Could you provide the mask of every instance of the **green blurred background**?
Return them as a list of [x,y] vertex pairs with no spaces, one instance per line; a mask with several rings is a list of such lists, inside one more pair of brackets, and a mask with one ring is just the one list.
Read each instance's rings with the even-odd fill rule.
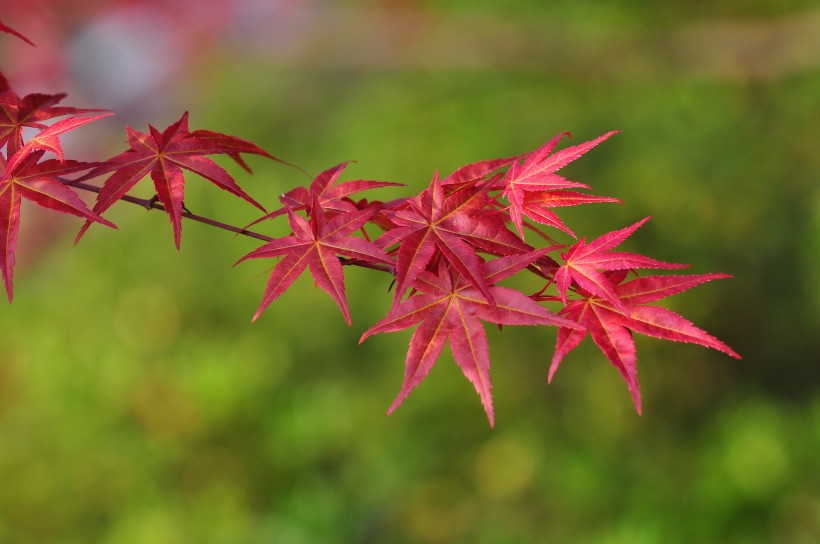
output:
[[[76,249],[71,244],[79,222],[25,207],[14,305],[0,309],[0,543],[209,544],[213,543],[820,543],[820,97],[820,14],[810,1],[622,2],[453,1],[329,2],[249,2],[230,28],[193,49],[182,68],[108,123],[114,135],[87,129],[97,142],[86,158],[117,154],[124,146],[123,124],[166,126],[189,108],[192,126],[241,136],[314,173],[353,158],[347,177],[400,181],[417,193],[437,169],[445,173],[464,163],[530,151],[562,130],[572,131],[574,144],[614,129],[624,130],[565,171],[625,204],[588,206],[562,215],[575,231],[593,236],[654,216],[624,247],[664,260],[691,263],[693,273],[724,272],[736,276],[670,299],[668,305],[734,347],[745,359],[739,362],[705,348],[637,338],[645,415],[635,414],[624,382],[588,340],[567,358],[551,386],[545,380],[556,332],[546,329],[489,329],[497,428],[490,429],[476,394],[446,353],[427,379],[391,417],[383,415],[400,388],[409,331],[375,337],[358,346],[358,339],[389,307],[388,278],[372,270],[346,270],[354,326],[347,328],[333,302],[304,277],[251,326],[271,262],[229,266],[258,243],[185,222],[182,252],[176,253],[166,217],[124,204],[110,211],[120,232],[94,227]],[[253,208],[191,178],[185,204],[195,212],[242,225],[257,217]],[[234,170],[246,190],[270,208],[280,192],[306,181],[299,173],[252,157],[253,177]],[[112,107],[73,81],[70,105]],[[4,22],[39,40],[21,19],[4,13]],[[388,190],[371,198],[402,195]]]

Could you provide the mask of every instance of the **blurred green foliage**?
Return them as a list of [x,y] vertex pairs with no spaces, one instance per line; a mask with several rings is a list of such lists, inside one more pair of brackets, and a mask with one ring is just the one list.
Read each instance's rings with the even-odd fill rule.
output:
[[[498,427],[489,430],[477,396],[446,354],[395,415],[383,415],[401,385],[408,332],[379,336],[357,346],[359,335],[388,309],[389,278],[370,270],[346,271],[354,326],[348,330],[333,302],[305,277],[251,326],[271,262],[231,264],[257,243],[187,222],[178,255],[165,216],[125,205],[108,215],[122,230],[94,229],[72,250],[73,220],[41,217],[26,207],[14,305],[0,311],[0,543],[222,544],[235,543],[749,543],[820,543],[820,336],[820,156],[818,149],[820,70],[744,78],[644,73],[602,80],[593,73],[531,69],[299,69],[227,49],[180,87],[180,102],[192,111],[191,125],[242,136],[313,172],[353,158],[347,177],[401,181],[414,193],[438,170],[447,172],[467,162],[525,152],[567,129],[578,143],[614,128],[625,131],[571,166],[568,174],[625,203],[567,210],[567,223],[592,237],[653,214],[654,219],[628,242],[631,249],[660,259],[691,263],[693,273],[720,271],[737,276],[672,299],[671,306],[742,353],[742,363],[701,348],[640,338],[638,344],[645,416],[637,416],[617,373],[590,344],[570,355],[549,388],[545,376],[555,337],[553,329],[508,328],[489,332]],[[680,25],[695,20],[797,15],[806,3],[740,2],[650,5],[626,1],[570,3],[556,14],[568,24],[594,13],[598,32]],[[256,217],[252,208],[198,182],[190,184],[186,202],[195,212],[243,225]],[[273,208],[278,194],[307,179],[296,171],[252,159],[255,176],[241,178],[242,187]],[[503,10],[494,2],[452,2],[445,11],[487,9],[506,24],[545,15],[538,1]],[[404,191],[387,190],[371,198],[392,198]]]

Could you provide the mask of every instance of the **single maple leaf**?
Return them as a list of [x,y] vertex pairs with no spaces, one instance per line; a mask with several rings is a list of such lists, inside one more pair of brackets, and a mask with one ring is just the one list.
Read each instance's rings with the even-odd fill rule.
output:
[[[530,154],[520,163],[514,162],[502,180],[503,186],[503,195],[510,203],[509,209],[510,217],[519,234],[523,239],[523,217],[528,210],[524,204],[525,197],[528,193],[573,188],[582,188],[589,189],[589,185],[569,180],[555,173],[560,169],[584,154],[619,131],[611,131],[593,140],[574,146],[569,147],[552,154],[551,153],[562,137],[570,135],[565,132],[558,135]],[[537,221],[540,214],[536,213],[532,219]]]
[[293,211],[306,210],[310,213],[310,205],[315,199],[324,211],[331,214],[353,212],[361,208],[349,197],[355,194],[370,189],[391,186],[402,186],[398,183],[369,180],[354,180],[336,184],[339,177],[350,161],[337,165],[324,171],[314,178],[309,187],[297,187],[281,195],[280,200],[285,206],[268,214],[248,225],[250,227],[261,222],[283,215],[289,209]]
[[434,259],[438,254],[448,262],[492,303],[491,293],[484,280],[482,268],[483,259],[477,255],[477,249],[497,255],[508,255],[530,251],[532,248],[519,240],[504,226],[503,221],[495,211],[487,212],[483,209],[491,200],[484,186],[474,183],[460,187],[448,194],[436,174],[428,188],[396,210],[383,210],[385,214],[397,227],[384,234],[376,243],[386,248],[396,242],[400,243],[396,260],[396,285],[395,304],[399,301],[405,292]]
[[275,266],[270,276],[261,304],[253,317],[254,322],[268,306],[291,286],[307,267],[316,283],[331,296],[342,312],[347,324],[352,324],[345,293],[343,267],[339,260],[339,256],[375,263],[392,265],[393,261],[382,249],[371,242],[349,235],[362,227],[375,212],[372,208],[339,215],[327,221],[323,209],[314,200],[313,213],[309,222],[288,208],[287,212],[293,235],[275,239],[246,255],[236,263],[255,258],[283,257]]
[[[93,212],[102,214],[130,190],[138,182],[150,173],[159,200],[162,204],[173,226],[175,246],[180,248],[185,179],[182,170],[194,172],[220,188],[250,203],[265,212],[264,208],[240,188],[232,177],[221,167],[204,155],[225,154],[233,158],[246,167],[238,158],[239,153],[255,154],[283,162],[250,142],[234,137],[209,131],[188,131],[188,111],[181,118],[161,132],[149,125],[149,135],[127,127],[130,149],[102,164],[80,179],[87,179],[114,172],[104,183],[98,195]],[[81,238],[89,226],[88,221],[77,234],[77,241]]]
[[621,303],[614,290],[610,281],[602,272],[607,271],[624,270],[642,268],[655,268],[664,269],[685,268],[687,265],[662,262],[639,254],[608,251],[620,244],[646,222],[651,218],[647,217],[642,220],[626,228],[608,233],[588,243],[584,237],[562,254],[565,263],[556,271],[554,280],[562,301],[566,303],[569,287],[573,283],[592,294],[600,297],[620,308]]
[[502,325],[556,325],[570,329],[580,328],[577,324],[556,316],[520,292],[494,284],[524,268],[546,253],[543,249],[521,254],[499,258],[482,264],[482,276],[493,303],[449,262],[441,261],[436,272],[424,271],[413,282],[415,293],[391,309],[386,317],[368,329],[361,337],[360,343],[373,334],[398,331],[419,324],[412,337],[407,356],[404,383],[398,396],[388,410],[388,414],[392,413],[427,375],[448,340],[455,362],[478,392],[491,426],[495,424],[491,390],[489,349],[482,320]]
[[15,36],[29,44],[35,47],[35,44],[23,35],[17,31],[10,27],[4,24],[0,20],[0,32],[8,33]]
[[90,169],[91,165],[74,161],[63,161],[52,159],[38,162],[44,154],[45,150],[32,150],[26,146],[16,152],[7,162],[0,153],[0,267],[4,279],[7,296],[11,303],[13,296],[13,273],[19,228],[21,199],[25,198],[43,207],[84,218],[115,228],[113,224],[88,209],[82,199],[61,181],[58,177]]
[[698,328],[681,316],[665,308],[645,305],[713,280],[731,277],[725,274],[714,273],[698,275],[647,276],[613,286],[613,291],[620,301],[617,305],[606,299],[589,293],[583,293],[583,298],[572,301],[557,314],[583,326],[583,330],[563,327],[559,329],[555,352],[551,363],[548,380],[551,381],[563,358],[582,341],[588,332],[595,343],[609,360],[619,371],[627,384],[638,414],[642,410],[636,363],[636,351],[631,331],[663,339],[697,344],[717,350],[739,359],[739,355],[724,343]]

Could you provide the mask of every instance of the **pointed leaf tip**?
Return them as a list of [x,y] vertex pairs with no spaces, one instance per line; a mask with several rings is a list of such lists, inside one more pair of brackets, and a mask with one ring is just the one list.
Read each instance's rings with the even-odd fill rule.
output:
[[0,32],[4,32],[13,35],[29,44],[30,45],[36,47],[35,43],[30,40],[25,36],[19,32],[12,28],[0,22]]

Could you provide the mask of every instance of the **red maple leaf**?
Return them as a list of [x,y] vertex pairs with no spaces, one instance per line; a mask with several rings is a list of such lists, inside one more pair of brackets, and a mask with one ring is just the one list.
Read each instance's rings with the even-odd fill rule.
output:
[[11,157],[23,144],[22,132],[25,126],[42,130],[48,127],[42,122],[60,116],[84,114],[104,111],[100,110],[55,106],[68,95],[61,93],[52,95],[36,93],[27,95],[21,98],[10,88],[5,80],[0,77],[0,147],[7,146],[7,154]]
[[387,316],[367,330],[360,339],[360,343],[373,334],[398,331],[419,324],[412,337],[407,357],[404,383],[398,396],[388,410],[388,414],[396,409],[429,372],[448,340],[455,362],[478,392],[491,426],[495,424],[491,392],[489,348],[481,320],[503,325],[557,325],[572,330],[578,328],[576,324],[556,316],[520,292],[494,284],[526,267],[547,252],[543,249],[522,254],[503,257],[482,264],[482,277],[493,303],[449,262],[441,262],[436,273],[424,271],[412,282],[416,292],[390,310]]
[[[591,188],[585,184],[569,180],[555,173],[560,169],[583,155],[597,145],[620,131],[611,131],[593,140],[550,154],[562,137],[570,134],[565,132],[558,135],[528,155],[522,163],[514,162],[502,180],[504,190],[502,194],[510,203],[509,211],[511,219],[519,234],[523,238],[523,215],[540,222],[542,215],[538,210],[525,206],[525,197],[530,193],[572,188]],[[555,227],[562,223],[555,224],[550,221]],[[529,212],[535,212],[532,216]]]
[[488,212],[484,208],[491,200],[487,193],[487,185],[474,182],[462,185],[448,193],[436,174],[428,188],[416,197],[405,202],[399,209],[385,210],[385,215],[397,226],[376,241],[383,247],[390,247],[393,243],[400,242],[396,262],[396,285],[395,304],[399,301],[407,289],[431,263],[436,263],[435,256],[439,255],[464,277],[492,303],[492,296],[483,276],[483,259],[476,254],[478,250],[497,255],[508,255],[526,252],[532,249],[508,230],[499,214],[492,210]]
[[307,267],[318,285],[330,295],[340,308],[348,325],[351,321],[345,293],[343,268],[338,256],[356,259],[366,262],[392,265],[393,261],[382,249],[373,243],[350,235],[364,225],[377,210],[372,208],[338,215],[327,221],[325,213],[314,199],[313,212],[309,221],[287,209],[292,235],[275,239],[246,255],[236,263],[253,258],[283,257],[276,265],[271,274],[261,303],[253,318],[255,321],[271,303],[289,288]]
[[588,243],[584,237],[562,254],[565,264],[561,265],[556,272],[554,280],[562,301],[566,303],[568,290],[573,283],[590,293],[606,300],[616,307],[621,307],[621,302],[614,291],[610,281],[602,272],[608,271],[647,268],[657,268],[664,269],[685,268],[687,265],[662,262],[639,254],[608,251],[621,243],[650,218],[650,216],[626,228],[608,233]]
[[571,302],[557,314],[583,326],[583,330],[563,327],[559,329],[556,347],[549,372],[550,382],[564,357],[581,342],[588,332],[595,343],[609,360],[619,371],[628,385],[636,410],[641,413],[641,400],[637,375],[635,346],[631,331],[667,340],[692,343],[715,349],[739,359],[739,355],[724,343],[698,328],[681,316],[665,308],[645,305],[712,280],[731,277],[725,274],[714,273],[697,275],[646,276],[616,286],[617,279],[612,275],[607,281],[615,280],[610,287],[619,303],[614,305],[610,300],[582,291],[582,298]]
[[[235,137],[209,131],[188,131],[188,112],[162,132],[149,125],[149,135],[127,127],[128,138],[131,148],[96,168],[81,179],[87,179],[114,172],[104,183],[98,195],[93,212],[102,214],[122,197],[138,182],[150,173],[157,195],[173,225],[175,246],[180,247],[185,178],[182,170],[194,172],[219,187],[265,211],[261,205],[243,191],[226,171],[205,155],[226,154],[248,169],[238,154],[243,153],[260,155],[282,162],[254,144]],[[78,241],[90,225],[88,221],[76,236]]]
[[352,212],[360,209],[350,197],[355,194],[370,189],[391,186],[402,186],[398,183],[369,180],[354,180],[336,184],[337,180],[350,161],[335,166],[324,171],[314,178],[309,187],[297,187],[280,196],[280,200],[285,206],[272,212],[253,222],[248,227],[279,216],[285,214],[288,209],[292,211],[307,210],[310,214],[310,205],[315,199],[324,211],[331,214]]
[[[86,205],[75,192],[61,181],[58,177],[90,169],[91,165],[74,161],[63,161],[51,159],[38,162],[46,152],[41,149],[34,149],[35,145],[28,144],[10,157],[8,162],[0,153],[0,265],[8,298],[11,303],[13,296],[13,273],[19,228],[21,199],[25,198],[46,208],[77,216],[115,228],[113,224],[88,209]],[[48,135],[44,140],[49,142]]]

